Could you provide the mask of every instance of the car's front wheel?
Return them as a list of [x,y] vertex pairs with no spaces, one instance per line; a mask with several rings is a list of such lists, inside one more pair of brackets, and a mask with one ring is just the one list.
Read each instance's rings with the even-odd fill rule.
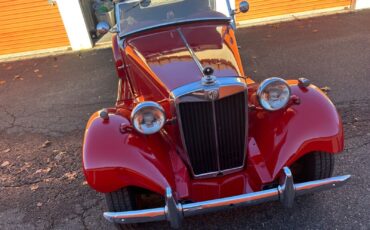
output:
[[334,158],[333,154],[317,151],[306,155],[300,159],[294,164],[293,164],[291,168],[293,176],[295,183],[305,182],[315,180],[323,179],[331,177],[333,173],[334,165]]
[[[133,190],[128,188],[124,188],[117,191],[109,193],[106,193],[105,196],[107,204],[109,211],[113,212],[128,211],[134,210],[136,206],[135,199],[135,195]],[[114,224],[117,228],[122,230],[127,229],[135,229],[136,225],[130,224],[120,225],[122,224]]]
[[[109,211],[114,212],[130,211],[135,210],[143,209],[160,207],[164,205],[164,201],[163,197],[159,195],[143,189],[131,187],[127,188],[123,188],[114,192],[106,193],[105,196],[107,204]],[[116,227],[121,230],[136,229],[138,226],[138,224],[115,224]]]

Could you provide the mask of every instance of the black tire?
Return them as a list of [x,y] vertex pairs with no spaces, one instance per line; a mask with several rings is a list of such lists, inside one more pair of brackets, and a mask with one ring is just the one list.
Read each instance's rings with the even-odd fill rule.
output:
[[292,170],[294,181],[297,183],[328,178],[332,176],[334,167],[334,158],[333,154],[328,153],[324,152],[313,152],[306,155],[299,160],[292,166]]
[[[128,188],[124,188],[115,192],[107,193],[105,195],[106,200],[109,211],[113,212],[128,211],[135,210],[136,205],[134,192],[132,189]],[[137,225],[138,224],[115,224],[116,228],[122,230],[127,230],[136,229]]]

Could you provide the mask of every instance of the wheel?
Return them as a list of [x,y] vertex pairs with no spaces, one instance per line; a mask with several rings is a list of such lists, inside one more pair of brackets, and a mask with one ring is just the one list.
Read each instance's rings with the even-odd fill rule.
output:
[[[105,197],[109,211],[114,212],[129,211],[142,209],[155,208],[164,206],[164,197],[146,190],[138,188],[130,187],[128,188],[123,188],[114,192],[108,193],[105,194]],[[139,224],[115,224],[116,228],[122,230],[135,229],[141,225]]]
[[305,182],[315,180],[324,179],[332,176],[334,167],[334,158],[333,154],[328,153],[324,152],[313,152],[306,155],[293,164],[291,168],[293,176],[295,183]]
[[[136,204],[135,195],[133,190],[128,188],[124,188],[117,191],[109,193],[106,193],[105,196],[107,204],[109,211],[114,212],[126,211],[135,210]],[[122,230],[134,229],[138,226],[135,224],[115,224],[116,228]]]

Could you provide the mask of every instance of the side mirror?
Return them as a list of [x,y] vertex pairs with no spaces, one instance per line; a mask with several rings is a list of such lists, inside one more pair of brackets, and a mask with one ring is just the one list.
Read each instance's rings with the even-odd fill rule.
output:
[[99,37],[99,35],[103,35],[105,34],[109,31],[110,27],[108,23],[106,22],[99,22],[96,27],[96,30]]
[[246,1],[241,1],[239,5],[239,12],[244,13],[248,12],[249,10],[249,3]]

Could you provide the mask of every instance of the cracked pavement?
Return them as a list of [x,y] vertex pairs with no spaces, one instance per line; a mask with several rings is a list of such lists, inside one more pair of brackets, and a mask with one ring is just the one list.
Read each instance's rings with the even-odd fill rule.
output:
[[[97,110],[114,104],[117,83],[110,48],[85,52],[18,61],[0,63],[0,229],[112,229],[113,227],[103,219],[102,212],[106,209],[103,197],[92,190],[86,185],[81,169],[81,149],[84,127],[90,115]],[[346,186],[339,189],[299,198],[292,209],[285,209],[278,203],[268,203],[254,207],[240,208],[224,212],[188,218],[184,224],[184,229],[289,229],[293,228],[316,229],[370,229],[370,149],[370,26],[369,28],[370,10],[353,13],[328,16],[238,30],[238,43],[242,46],[241,53],[247,74],[259,81],[272,76],[280,76],[287,79],[301,77],[306,77],[320,87],[330,87],[329,95],[338,109],[343,119],[345,131],[345,151],[336,157],[335,175],[352,174],[353,178]],[[165,223],[144,225],[145,228],[159,229],[168,228]]]

